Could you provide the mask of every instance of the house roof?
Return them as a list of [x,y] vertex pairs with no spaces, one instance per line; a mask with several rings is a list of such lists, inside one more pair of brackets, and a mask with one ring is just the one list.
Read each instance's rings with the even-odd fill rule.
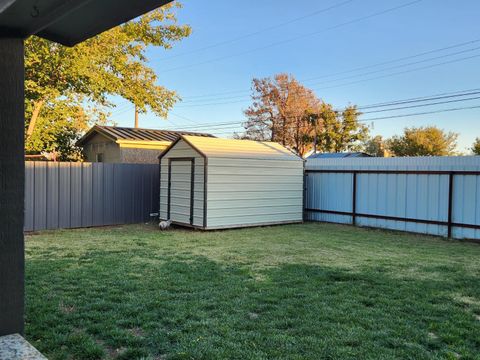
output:
[[210,134],[181,131],[163,130],[136,128],[105,126],[95,125],[80,139],[78,140],[77,145],[81,146],[88,142],[91,137],[97,133],[98,133],[106,137],[115,142],[124,140],[133,141],[139,141],[143,142],[147,141],[158,142],[173,142],[181,135],[190,135],[194,137],[214,137]]
[[172,0],[99,0],[95,1],[85,0],[68,1],[64,0],[9,0],[0,2],[0,36],[27,37],[34,34],[39,36],[68,46],[72,46],[86,39],[166,4]]
[[368,157],[372,157],[369,154],[361,152],[345,152],[343,153],[319,153],[313,154],[307,158],[310,158],[308,159],[321,158],[326,158],[324,159],[333,158],[355,158]]
[[[277,160],[281,160],[304,161],[299,157],[286,148],[279,144],[274,142],[266,142],[247,140],[226,139],[220,138],[203,137],[184,135],[180,137],[201,154],[206,157],[213,158],[241,158],[254,159]],[[171,147],[161,155],[166,154]]]

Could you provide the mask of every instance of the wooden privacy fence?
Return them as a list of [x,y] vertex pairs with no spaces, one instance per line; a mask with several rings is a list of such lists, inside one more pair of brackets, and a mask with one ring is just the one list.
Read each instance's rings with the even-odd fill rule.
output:
[[[378,165],[379,160],[361,159],[340,164],[326,161],[307,162],[305,184],[305,216],[307,220],[334,222],[415,232],[458,238],[480,239],[480,171],[477,167],[480,163],[480,158],[476,158],[476,166],[451,166],[455,158],[446,158],[441,160],[444,164],[433,166],[424,158],[425,164],[416,167],[415,160],[399,159],[384,160]],[[431,158],[432,164],[436,158]]]
[[24,231],[32,231],[49,229],[72,228],[137,223],[148,221],[151,213],[157,213],[159,205],[159,176],[158,165],[152,164],[119,164],[97,163],[26,162],[25,205],[25,218]]

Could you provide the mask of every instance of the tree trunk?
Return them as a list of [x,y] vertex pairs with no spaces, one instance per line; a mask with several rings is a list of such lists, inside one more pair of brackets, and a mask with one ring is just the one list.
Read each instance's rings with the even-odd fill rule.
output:
[[34,102],[34,107],[27,131],[27,138],[31,136],[32,135],[35,128],[36,122],[37,120],[42,107],[45,102],[44,98]]
[[135,122],[134,126],[135,128],[139,128],[139,114],[138,109],[136,104],[135,106]]

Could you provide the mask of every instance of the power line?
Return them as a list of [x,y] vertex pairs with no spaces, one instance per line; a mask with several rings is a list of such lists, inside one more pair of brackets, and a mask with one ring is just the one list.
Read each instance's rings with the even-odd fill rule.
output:
[[384,117],[381,117],[365,119],[360,120],[358,121],[364,122],[375,121],[389,119],[404,117],[407,117],[423,115],[441,113],[446,112],[450,112],[463,110],[474,109],[480,108],[480,104],[475,106],[465,107],[451,108],[425,112],[413,113],[403,114]]
[[[341,71],[336,73],[328,74],[310,78],[298,80],[301,82],[309,82],[312,80],[340,75],[354,72],[365,69],[374,68],[385,65],[397,62],[420,57],[426,55],[469,45],[474,44],[480,42],[480,38],[468,41],[459,43],[448,46],[427,51],[403,57],[368,65],[359,67],[353,69]],[[185,97],[185,99],[193,99],[183,102],[204,101],[208,101],[200,98],[211,97],[215,97],[215,100],[222,100],[233,99],[242,97],[245,97],[240,95],[221,98],[217,97],[220,95],[225,95],[237,93],[243,93],[247,94],[251,91],[243,90],[238,90],[234,91],[231,91],[220,93],[200,95],[194,95]]]
[[378,103],[367,105],[356,107],[359,109],[365,109],[383,107],[402,104],[418,102],[434,100],[463,96],[474,95],[480,93],[480,88],[474,88],[476,89],[462,90],[454,92],[449,92],[443,93],[427,96],[411,98],[393,101],[388,102]]
[[314,90],[322,90],[340,87],[346,86],[359,83],[385,78],[403,74],[414,72],[422,70],[434,68],[440,66],[458,62],[480,57],[480,54],[476,54],[471,56],[444,62],[433,64],[426,66],[416,68],[407,70],[384,75],[350,82],[332,86],[318,88],[314,88]]
[[[364,76],[381,72],[401,68],[406,67],[431,61],[450,57],[475,51],[480,49],[480,47],[473,48],[442,55],[433,57],[404,64],[397,65],[377,70],[367,72],[346,77],[331,80],[320,82],[313,83],[312,85],[322,84],[339,81],[346,80],[360,76]],[[463,60],[462,59],[456,59],[459,61]]]
[[189,51],[157,60],[158,61],[165,61],[176,58],[197,53],[214,48],[225,45],[237,42],[242,40],[248,38],[258,35],[262,33],[277,29],[308,18],[330,11],[350,3],[355,0],[348,0],[339,3],[307,14],[272,26],[249,33],[232,39],[222,41],[200,48]]
[[[450,108],[438,110],[422,112],[402,114],[382,117],[378,117],[358,120],[360,122],[372,122],[376,121],[383,120],[398,118],[411,117],[431,114],[435,114],[448,112],[452,112],[464,110],[476,109],[480,109],[480,105],[476,105],[474,106],[464,107]],[[241,128],[240,124],[239,126],[231,127],[233,126],[215,129],[210,129],[209,132],[215,132],[215,130],[223,130]],[[227,133],[226,131],[222,133]]]
[[[461,58],[429,65],[392,73],[365,79],[362,79],[345,83],[336,85],[321,87],[314,87],[309,89],[316,91],[330,89],[361,83],[371,81],[404,74],[434,68],[440,66],[454,63],[480,57],[480,54],[470,56]],[[198,107],[203,107],[212,106],[233,104],[238,103],[243,103],[249,100],[247,99],[243,100],[231,101],[224,102],[204,103],[198,104],[194,104],[178,105],[179,108]],[[384,71],[383,69],[378,72]],[[444,58],[444,56],[438,58]],[[361,75],[364,76],[365,74]]]
[[[356,107],[359,110],[366,109],[379,108],[414,103],[445,99],[449,99],[457,97],[462,97],[480,94],[480,87],[475,89],[463,90],[452,92],[446,92],[434,95],[404,99],[374,104],[370,104]],[[363,112],[363,114],[377,112],[393,111],[405,108],[409,108],[431,106],[455,102],[468,101],[477,99],[477,97],[472,98],[458,99],[453,101],[451,100],[427,104],[422,104],[413,106],[398,108],[393,108],[374,111]],[[217,123],[207,123],[188,127],[188,129],[196,129],[219,128],[227,126],[237,125],[238,126],[244,122],[244,121],[237,121]],[[336,111],[342,111],[345,109],[336,109]]]
[[460,102],[480,99],[479,95],[476,97],[472,97],[464,99],[460,99],[452,100],[437,102],[426,104],[422,104],[410,106],[406,106],[387,109],[368,111],[364,112],[361,114],[377,113],[382,112],[386,112],[404,109],[416,108],[421,107],[431,106],[443,104]]
[[276,42],[270,44],[245,51],[221,57],[215,58],[205,61],[164,70],[163,73],[181,70],[189,68],[203,65],[235,57],[242,55],[251,53],[263,50],[269,48],[287,43],[301,39],[301,38],[313,36],[327,31],[332,30],[376,17],[413,5],[424,0],[415,0],[406,3],[364,16],[345,22],[317,31]]
[[[384,69],[380,69],[372,72],[354,75],[353,76],[340,79],[332,80],[330,81],[337,81],[378,72],[386,71],[390,69],[399,68],[428,61],[440,59],[480,49],[480,47],[475,47],[475,48],[463,50],[458,52],[443,55],[406,64],[397,65],[397,66]],[[350,73],[362,69],[377,67],[382,64],[391,63],[410,58],[420,57],[420,54],[416,54],[411,56],[379,63],[337,73],[337,74],[346,73]],[[479,39],[455,45],[433,50],[427,52],[421,53],[423,55],[429,53],[439,52],[456,47],[465,46],[465,44],[470,44],[480,42],[480,39]],[[216,97],[214,100],[247,99],[251,97],[247,95],[238,95],[236,96],[232,96],[221,98]],[[188,105],[197,105],[196,103],[206,102],[210,99],[199,99],[188,100],[182,103]],[[213,94],[208,95],[196,95],[198,96],[211,97],[216,96]],[[451,62],[461,61],[470,58],[462,58]],[[239,100],[231,102],[232,104],[242,102]],[[211,104],[209,102],[208,105],[216,105],[217,101]],[[329,77],[334,75],[325,75],[322,77]],[[242,92],[246,94],[250,92],[243,90]],[[222,102],[219,104],[226,104],[229,102]],[[217,93],[218,96],[223,94],[221,93]],[[300,80],[300,82],[304,82],[304,80]],[[183,106],[181,102],[179,106]],[[415,69],[411,71],[417,71]],[[229,93],[222,93],[227,94]]]
[[[318,87],[311,88],[311,90],[321,90],[334,88],[381,79],[384,78],[418,71],[428,69],[434,68],[440,66],[458,62],[468,60],[475,58],[480,57],[480,54],[470,56],[461,58],[429,65],[406,70],[405,71],[395,72],[375,77],[353,81],[341,84],[318,88]],[[249,100],[247,98],[243,100],[220,102],[194,104],[178,105],[179,108],[196,107],[201,107],[221,105],[234,104],[239,103],[243,103]],[[428,59],[428,61],[447,57],[457,55],[461,53],[472,51],[480,49],[480,47],[471,49],[460,52],[454,54],[450,54],[434,58]],[[367,73],[361,74],[350,77],[334,80],[335,81],[342,80],[346,80],[350,78],[354,78],[359,76],[363,76],[370,74],[386,71],[387,69],[382,70],[374,71]],[[415,63],[421,63],[419,62],[415,62],[413,63],[407,64],[395,67],[392,67],[392,69],[411,65]]]

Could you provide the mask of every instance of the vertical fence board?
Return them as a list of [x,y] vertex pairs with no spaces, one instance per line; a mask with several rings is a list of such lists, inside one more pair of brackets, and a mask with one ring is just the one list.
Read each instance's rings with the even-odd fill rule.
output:
[[71,228],[77,228],[82,227],[82,164],[76,163],[72,163],[70,169],[70,174],[71,190],[70,194],[71,200]]
[[93,175],[91,163],[83,163],[81,168],[82,170],[82,176],[81,199],[81,208],[82,212],[81,221],[81,227],[89,227],[93,226],[93,201],[92,197],[93,189],[92,179]]
[[115,224],[115,204],[114,187],[115,183],[114,172],[114,164],[104,164],[103,166],[104,176],[103,180],[104,202],[104,215],[105,219],[104,221],[104,225],[111,225]]
[[65,163],[26,162],[25,205],[25,231],[62,228],[72,228],[96,226],[137,223],[148,221],[152,212],[158,212],[159,174],[157,165],[145,164]]
[[25,167],[25,212],[24,229],[27,231],[34,231],[34,209],[35,211],[34,202],[34,196],[35,192],[34,185],[34,174],[35,176],[34,167],[34,162],[26,162]]
[[47,222],[47,229],[57,229],[59,226],[59,208],[58,204],[59,200],[59,188],[58,184],[59,174],[59,168],[57,163],[47,163],[47,202],[46,206]]
[[59,166],[59,198],[58,206],[59,216],[59,228],[71,228],[71,192],[70,169],[70,163],[60,163]]
[[105,225],[105,208],[104,185],[104,165],[101,163],[93,163],[92,166],[92,225],[96,226]]
[[35,193],[34,200],[34,205],[35,209],[34,216],[34,230],[42,230],[47,229],[47,168],[46,163],[37,162],[34,166],[35,175],[34,180],[34,189]]

